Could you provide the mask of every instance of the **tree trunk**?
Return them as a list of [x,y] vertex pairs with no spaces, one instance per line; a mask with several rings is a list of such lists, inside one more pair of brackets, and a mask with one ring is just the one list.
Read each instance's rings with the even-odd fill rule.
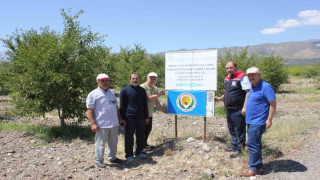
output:
[[65,125],[64,116],[65,118],[64,114],[65,115],[64,109],[62,107],[62,114],[60,108],[58,108],[58,114],[60,119],[60,123],[61,127],[64,127]]

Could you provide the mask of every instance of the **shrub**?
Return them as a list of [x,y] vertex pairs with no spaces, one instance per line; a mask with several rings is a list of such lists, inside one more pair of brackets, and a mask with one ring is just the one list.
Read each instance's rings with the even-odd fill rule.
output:
[[262,74],[262,79],[271,84],[276,91],[279,89],[280,85],[288,79],[288,75],[286,67],[284,65],[284,60],[280,57],[272,55],[266,55],[255,53],[248,53],[248,47],[247,47],[243,49],[226,50],[218,59],[218,87],[217,94],[223,94],[224,90],[224,79],[227,74],[225,68],[226,62],[230,61],[234,61],[237,65],[240,71],[246,72],[247,69],[253,66],[255,66],[259,68]]
[[287,81],[288,77],[288,74],[287,69],[284,65],[284,61],[281,57],[272,55],[268,56],[262,57],[261,62],[260,60],[257,66],[258,66],[260,70],[262,75],[262,79],[272,85],[275,91],[278,91],[280,86],[283,82]]

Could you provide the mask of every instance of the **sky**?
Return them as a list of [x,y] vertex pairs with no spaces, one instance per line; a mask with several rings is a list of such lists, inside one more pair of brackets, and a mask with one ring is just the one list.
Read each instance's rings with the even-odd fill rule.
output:
[[[254,45],[268,43],[275,43],[293,41],[301,41],[313,39],[320,39],[320,0],[227,0],[129,0],[53,0],[49,1],[39,0],[3,0],[0,4],[0,38],[7,39],[17,28],[24,30],[37,29],[48,26],[52,30],[63,32],[63,21],[60,10],[70,8],[73,15],[81,10],[85,11],[78,19],[83,27],[90,26],[92,31],[107,36],[104,45],[111,48],[111,52],[119,52],[120,47],[132,47],[137,43],[146,49],[148,53],[156,53],[184,49],[202,49]],[[0,51],[6,50],[2,42],[0,42]]]

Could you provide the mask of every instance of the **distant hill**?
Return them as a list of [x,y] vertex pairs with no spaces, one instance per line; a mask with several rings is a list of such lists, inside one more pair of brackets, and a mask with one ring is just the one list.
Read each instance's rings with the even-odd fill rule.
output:
[[[271,43],[256,45],[251,45],[248,49],[249,53],[252,52],[260,53],[268,55],[271,54],[279,55],[285,59],[289,65],[305,65],[317,63],[320,63],[320,39],[316,39],[316,40],[299,41],[291,42],[275,43]],[[227,47],[225,48],[218,48],[218,53],[219,55],[223,55],[226,49],[228,50],[246,48],[244,47]],[[165,53],[159,53],[159,54],[164,56]],[[210,49],[215,49],[213,48],[207,48]],[[187,50],[185,49],[180,49],[183,50]]]
[[311,59],[320,58],[320,39],[316,40],[310,40],[298,42],[286,42],[274,44],[269,43],[267,44],[254,45],[249,47],[249,52],[260,52],[264,54],[269,54],[273,53],[282,57],[286,59]]
[[[252,52],[257,52],[269,55],[273,53],[273,54],[278,55],[284,58],[286,61],[288,65],[307,65],[316,63],[320,63],[320,39],[314,39],[316,40],[297,41],[278,43],[269,43],[257,45],[251,45],[248,49],[249,53]],[[225,51],[225,49],[229,50],[230,49],[235,49],[246,48],[244,47],[227,47],[225,48],[218,48],[218,54],[222,56]],[[6,60],[6,56],[4,52],[0,52],[0,61]],[[160,53],[156,53],[159,55],[164,56],[166,52],[162,52]],[[180,49],[181,51],[184,50],[188,50],[186,49]],[[215,49],[213,48],[207,48],[210,49]]]

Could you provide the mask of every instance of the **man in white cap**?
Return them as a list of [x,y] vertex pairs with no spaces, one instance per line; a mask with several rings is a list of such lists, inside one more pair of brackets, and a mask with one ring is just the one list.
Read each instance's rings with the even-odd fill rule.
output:
[[152,119],[153,109],[156,104],[156,107],[164,113],[167,113],[167,110],[162,107],[158,99],[159,96],[165,95],[165,91],[162,91],[158,92],[158,88],[155,85],[157,82],[158,77],[156,73],[154,72],[150,72],[147,76],[147,81],[144,83],[140,85],[140,86],[146,90],[148,102],[148,108],[149,124],[145,125],[145,135],[144,148],[147,148],[152,149],[153,147],[154,146],[150,146],[147,142],[149,135],[152,129]]
[[108,150],[107,154],[108,156],[108,160],[112,163],[122,163],[122,160],[116,158],[117,147],[118,141],[118,129],[119,123],[125,125],[125,121],[122,120],[120,114],[117,104],[116,97],[114,93],[109,87],[110,83],[109,80],[109,76],[105,74],[99,74],[96,79],[98,86],[96,89],[90,92],[86,100],[87,116],[91,124],[91,130],[96,133],[95,136],[95,162],[97,166],[104,169],[107,165],[103,163],[104,159],[105,144],[108,143]]
[[247,75],[252,86],[252,87],[246,98],[243,110],[246,116],[247,131],[248,135],[248,139],[247,146],[250,151],[249,162],[250,169],[240,175],[247,177],[254,176],[261,173],[262,171],[262,142],[261,143],[262,135],[266,130],[272,126],[272,120],[276,110],[276,98],[274,90],[270,84],[266,82],[261,79],[261,74],[259,69],[255,67],[252,67],[247,70]]

